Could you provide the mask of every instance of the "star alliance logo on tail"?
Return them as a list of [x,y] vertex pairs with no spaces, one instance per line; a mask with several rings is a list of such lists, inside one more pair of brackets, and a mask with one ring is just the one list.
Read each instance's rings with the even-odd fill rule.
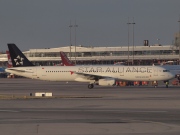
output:
[[23,58],[18,55],[16,58],[15,60],[14,58],[14,60],[17,66],[18,65],[23,65],[23,62],[24,58]]

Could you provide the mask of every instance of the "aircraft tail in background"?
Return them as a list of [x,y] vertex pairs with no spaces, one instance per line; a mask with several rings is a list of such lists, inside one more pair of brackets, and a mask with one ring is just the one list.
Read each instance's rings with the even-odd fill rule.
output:
[[12,62],[12,66],[15,67],[21,67],[34,66],[26,57],[19,49],[15,44],[8,44],[9,51],[11,60]]
[[9,68],[13,67],[12,64],[12,62],[9,51],[6,51],[7,57],[8,58],[8,62],[7,67]]
[[73,62],[69,60],[65,53],[61,51],[60,54],[62,61],[63,65],[66,66],[76,66],[72,63]]

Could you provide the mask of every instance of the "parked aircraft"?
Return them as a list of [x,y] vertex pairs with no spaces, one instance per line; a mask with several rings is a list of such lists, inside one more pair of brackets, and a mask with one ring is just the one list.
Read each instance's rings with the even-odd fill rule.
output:
[[4,67],[0,67],[0,73],[5,73],[5,68]]
[[103,86],[107,86],[114,85],[116,80],[137,81],[165,81],[174,78],[174,74],[173,74],[164,68],[163,67],[155,66],[125,66],[121,65],[119,66],[115,65],[109,66],[95,66],[97,65],[91,66],[38,66],[34,66],[24,55],[15,44],[8,44],[9,51],[11,56],[13,67],[14,68],[10,68],[6,69],[7,72],[21,76],[23,76],[29,78],[42,80],[55,81],[71,81],[88,82],[88,88],[93,88],[95,83],[96,84]]
[[12,62],[9,51],[6,51],[7,56],[8,60],[8,64],[7,67],[9,68],[13,67],[12,64]]
[[69,60],[65,53],[61,51],[60,54],[62,61],[63,65],[66,66],[74,66],[73,62]]
[[6,51],[8,59],[8,66],[7,67],[0,67],[0,74],[6,74],[5,69],[8,67],[8,68],[13,66],[11,65],[13,64],[10,64],[9,58],[11,61],[9,51]]
[[5,72],[5,69],[8,68],[12,67],[12,64],[10,56],[9,51],[6,51],[7,56],[8,60],[8,62],[7,66],[3,67],[0,67],[0,72]]

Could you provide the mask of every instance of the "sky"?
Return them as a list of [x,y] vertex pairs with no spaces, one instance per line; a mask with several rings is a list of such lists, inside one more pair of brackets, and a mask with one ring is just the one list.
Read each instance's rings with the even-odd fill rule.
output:
[[[127,46],[128,44],[128,32],[129,34],[129,45],[133,45],[133,26],[134,26],[134,46],[142,46],[144,40],[148,40],[151,45],[159,43],[163,45],[169,45],[173,43],[175,33],[179,31],[180,25],[178,21],[180,16],[180,0],[0,0],[0,51],[7,51],[7,43],[15,43],[23,52],[30,49],[51,48],[70,46],[70,22],[74,26],[76,21],[77,26],[75,35],[75,27],[71,27],[71,39],[72,45],[92,46],[97,47],[106,46],[104,47]],[[130,24],[128,29],[127,23],[135,23],[134,25]]]

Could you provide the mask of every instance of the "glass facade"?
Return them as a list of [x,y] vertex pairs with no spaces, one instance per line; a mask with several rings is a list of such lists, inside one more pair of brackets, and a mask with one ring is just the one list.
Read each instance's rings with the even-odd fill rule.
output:
[[[100,51],[96,52],[76,52],[76,57],[84,57],[101,56],[126,56],[128,55],[128,51]],[[176,51],[170,50],[145,50],[141,51],[134,51],[134,55],[137,56],[137,55],[141,56],[146,55],[179,55],[179,50],[174,50]],[[59,57],[60,55],[60,53],[58,52],[38,52],[40,53],[35,52],[31,52],[30,54],[26,53],[27,56],[32,57]],[[75,57],[75,52],[71,52],[71,57]],[[70,53],[65,51],[66,55],[70,57]],[[132,56],[132,51],[129,51],[129,55]]]
[[[133,56],[133,50],[132,46],[130,47],[129,48],[129,52],[128,51],[128,47],[127,46],[121,47],[77,47],[76,50],[76,56],[75,54],[75,50],[73,46],[70,52],[69,47],[56,48],[44,49],[30,49],[29,51],[23,52],[27,58],[37,65],[57,65],[61,64],[60,51],[62,51],[73,61],[75,61],[75,55],[76,57],[77,64],[113,64],[118,62],[122,62],[127,63],[128,60],[129,64],[131,62],[133,57],[134,59],[134,63],[137,65],[149,65],[153,63],[157,63],[168,60],[179,61],[179,48],[175,47],[174,48],[171,44],[166,46],[135,46],[134,51],[134,57]],[[6,54],[2,54],[1,56],[0,54],[0,60],[6,62],[7,62],[7,56]],[[129,62],[128,59],[128,55],[129,54]]]

